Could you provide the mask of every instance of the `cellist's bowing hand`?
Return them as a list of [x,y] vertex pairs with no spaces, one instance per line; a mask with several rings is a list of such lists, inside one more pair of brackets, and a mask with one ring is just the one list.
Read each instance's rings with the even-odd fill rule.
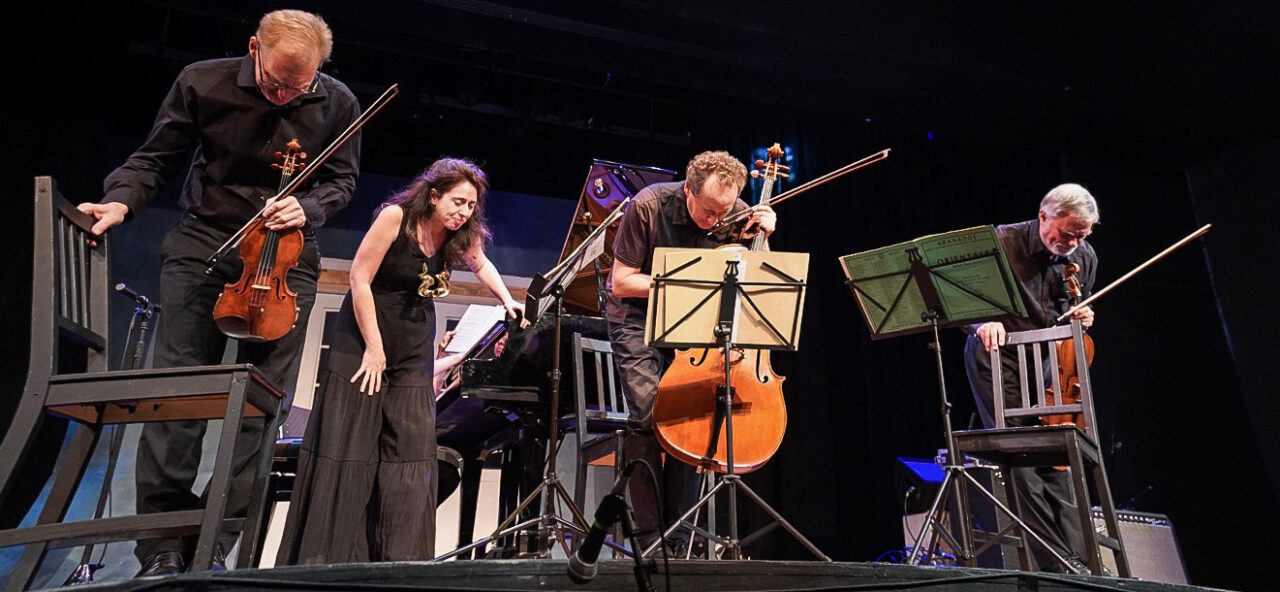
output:
[[[83,203],[76,205],[79,211],[94,217],[97,222],[92,227],[90,231],[94,236],[100,236],[109,229],[123,222],[129,211],[128,206],[119,202],[107,202],[105,203]],[[93,247],[97,247],[97,242],[91,239],[87,242]]]
[[770,206],[766,205],[757,205],[749,208],[752,213],[745,224],[742,234],[743,238],[752,238],[763,231],[765,238],[770,236],[776,228],[776,214]]
[[1080,320],[1083,328],[1089,328],[1093,325],[1095,318],[1094,310],[1090,306],[1086,306],[1073,313],[1071,318]]
[[977,337],[981,340],[985,349],[989,352],[996,347],[1005,345],[1007,341],[1007,331],[1001,322],[988,322],[978,327],[975,333]]
[[306,216],[304,210],[296,198],[291,195],[281,199],[272,198],[267,202],[267,206],[264,210],[262,216],[266,221],[267,228],[273,230],[282,230],[292,228],[300,228],[306,224]]
[[366,348],[360,367],[349,381],[353,384],[360,380],[359,391],[370,396],[380,391],[386,365],[384,350],[380,348]]

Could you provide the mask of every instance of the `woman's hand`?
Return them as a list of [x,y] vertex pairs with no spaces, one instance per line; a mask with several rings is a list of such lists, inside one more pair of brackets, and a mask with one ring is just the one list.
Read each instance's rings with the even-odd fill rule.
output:
[[520,320],[520,328],[525,328],[529,326],[529,321],[524,315],[524,305],[514,300],[509,300],[503,304],[509,317]]
[[381,348],[366,348],[360,368],[355,373],[350,382],[354,384],[359,378],[360,382],[359,391],[371,396],[380,390],[386,365],[385,355]]

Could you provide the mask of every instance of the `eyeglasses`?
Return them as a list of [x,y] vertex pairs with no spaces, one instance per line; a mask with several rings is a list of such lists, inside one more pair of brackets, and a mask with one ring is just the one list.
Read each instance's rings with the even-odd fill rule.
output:
[[1062,229],[1057,230],[1065,239],[1081,241],[1088,237],[1093,233],[1090,231],[1086,231],[1082,233],[1075,233]]
[[285,83],[270,73],[262,66],[261,59],[262,50],[260,46],[255,54],[255,61],[257,68],[261,85],[267,90],[276,91],[290,91],[302,94],[307,94],[315,91],[319,83],[319,72],[317,71],[309,84],[301,87],[290,85]]

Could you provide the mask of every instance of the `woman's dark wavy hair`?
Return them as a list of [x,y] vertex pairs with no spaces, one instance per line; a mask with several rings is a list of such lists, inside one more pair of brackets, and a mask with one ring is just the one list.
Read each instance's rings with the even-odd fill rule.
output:
[[417,240],[416,231],[420,222],[430,218],[434,210],[430,197],[433,190],[441,196],[461,183],[468,182],[477,189],[477,204],[472,216],[446,240],[443,251],[449,267],[464,266],[463,255],[478,242],[482,244],[492,238],[484,217],[485,199],[488,187],[487,175],[473,162],[466,159],[444,157],[434,162],[408,186],[388,199],[378,208],[379,212],[388,205],[398,205],[404,210],[407,221],[407,232],[410,239]]

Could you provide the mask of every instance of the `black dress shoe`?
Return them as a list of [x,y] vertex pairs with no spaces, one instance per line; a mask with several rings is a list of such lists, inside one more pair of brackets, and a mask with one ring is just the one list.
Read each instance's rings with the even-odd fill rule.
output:
[[134,577],[168,576],[180,574],[183,570],[183,560],[181,554],[177,551],[162,551],[151,555],[144,560],[140,570]]

